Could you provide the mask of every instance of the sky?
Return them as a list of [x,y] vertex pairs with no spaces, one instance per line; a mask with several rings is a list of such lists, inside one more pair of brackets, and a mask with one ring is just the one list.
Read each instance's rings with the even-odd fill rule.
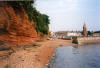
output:
[[54,31],[63,31],[78,30],[82,30],[84,23],[84,21],[86,25],[88,30],[93,31],[100,30],[100,18],[99,20],[100,16],[100,0],[36,0],[35,5],[34,5],[37,9],[39,11],[42,13],[47,14],[49,17],[50,21],[49,28],[50,26],[50,31],[56,32]]

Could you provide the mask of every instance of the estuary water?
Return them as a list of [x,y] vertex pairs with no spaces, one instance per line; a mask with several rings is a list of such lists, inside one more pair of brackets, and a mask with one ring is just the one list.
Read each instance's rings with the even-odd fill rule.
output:
[[93,44],[91,45],[76,46],[68,46],[60,47],[55,50],[55,56],[53,60],[50,65],[50,68],[100,68],[100,44]]

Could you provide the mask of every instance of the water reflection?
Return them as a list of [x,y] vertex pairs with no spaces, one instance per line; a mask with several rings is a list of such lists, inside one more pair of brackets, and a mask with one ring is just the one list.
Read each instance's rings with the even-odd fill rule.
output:
[[71,46],[73,47],[72,50],[73,54],[77,54],[75,55],[80,54],[79,50],[79,46],[77,45],[75,46]]
[[53,63],[51,64],[51,68],[100,68],[100,45],[96,45],[98,44],[94,45],[90,45],[78,46],[74,46],[60,47],[56,49],[55,56]]

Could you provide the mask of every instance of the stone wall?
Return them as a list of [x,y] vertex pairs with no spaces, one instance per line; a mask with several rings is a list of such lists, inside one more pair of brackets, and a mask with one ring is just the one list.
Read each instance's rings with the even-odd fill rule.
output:
[[89,44],[92,43],[90,44],[95,43],[100,43],[100,37],[79,37],[78,39],[77,37],[78,44]]

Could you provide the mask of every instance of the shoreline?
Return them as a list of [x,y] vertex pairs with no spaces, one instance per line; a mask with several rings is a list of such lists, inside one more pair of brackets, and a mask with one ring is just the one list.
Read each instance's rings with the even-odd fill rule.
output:
[[[49,63],[48,63],[46,68],[54,68],[52,66],[55,61],[54,58],[55,60],[55,49],[52,57],[49,61]],[[77,46],[75,45],[80,46],[88,45],[95,44],[100,44],[100,41],[99,43],[97,42],[93,43],[95,42],[91,43],[83,43],[80,45],[81,44],[71,45],[72,46]],[[64,46],[59,46],[54,49],[61,47],[62,47]]]
[[[55,39],[53,40],[47,40],[35,42],[34,44],[30,44],[26,46],[21,46],[17,48],[12,51],[11,50],[9,51],[0,51],[0,68],[6,68],[4,67],[13,68],[49,68],[48,65],[53,61],[51,61],[54,56],[55,49],[58,47],[65,46],[72,46],[77,45],[79,44],[74,44],[73,45],[72,40],[67,40]],[[5,56],[6,54],[6,57],[3,57],[3,55]]]
[[[54,52],[57,47],[66,46],[72,46],[77,44],[73,44],[71,40],[64,40],[58,39],[60,40],[49,40],[49,43],[46,43],[42,49],[42,51],[40,55],[41,59],[40,59],[43,63],[42,62],[43,67],[40,68],[47,68],[49,66],[47,66],[50,61],[54,55]],[[45,54],[44,56],[44,53],[45,52],[48,52],[46,53]],[[51,43],[51,44],[50,45],[50,43]],[[44,49],[45,49],[46,50],[44,50]],[[44,58],[46,59],[43,59]]]
[[57,47],[64,46],[70,46],[75,45],[77,44],[73,44],[71,40],[63,40],[60,39],[56,40],[45,40],[40,42],[36,42],[34,43],[38,46],[30,46],[26,45],[28,46],[23,46],[19,48],[16,49],[15,52],[10,55],[9,56],[7,59],[4,59],[0,60],[0,68],[5,68],[5,66],[7,66],[11,68],[45,68],[46,66],[49,62],[49,61],[52,57],[54,53],[54,51]]

